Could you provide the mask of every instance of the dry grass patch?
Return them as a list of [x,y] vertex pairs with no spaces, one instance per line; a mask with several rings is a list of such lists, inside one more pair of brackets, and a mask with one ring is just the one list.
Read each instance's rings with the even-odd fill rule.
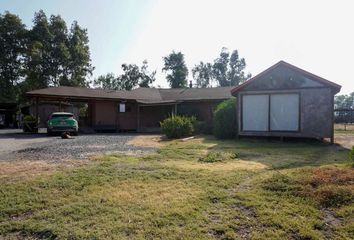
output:
[[263,164],[258,162],[239,160],[236,160],[232,161],[223,162],[207,163],[200,162],[184,161],[170,161],[163,163],[168,166],[173,167],[184,170],[200,170],[219,171],[223,171],[244,170],[260,170],[268,168],[267,166]]
[[103,202],[108,202],[126,207],[141,208],[148,208],[155,211],[159,211],[184,206],[197,197],[201,192],[201,191],[192,187],[181,181],[159,181],[153,182],[131,181],[127,181],[121,182],[117,185],[104,187],[104,188],[99,187],[91,193]]
[[31,178],[37,177],[39,176],[50,175],[56,172],[64,170],[82,166],[88,164],[88,161],[82,161],[84,160],[77,161],[71,160],[67,160],[57,164],[50,163],[43,161],[28,161],[20,160],[22,161],[4,162],[0,162],[0,181],[5,180],[27,180]]
[[159,148],[163,146],[162,140],[163,142],[162,135],[140,135],[138,136],[137,136],[128,142],[129,145],[133,145],[135,146],[142,147]]

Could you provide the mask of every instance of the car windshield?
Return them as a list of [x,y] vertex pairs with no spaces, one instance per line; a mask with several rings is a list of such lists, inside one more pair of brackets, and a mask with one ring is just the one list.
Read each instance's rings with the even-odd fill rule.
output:
[[58,118],[72,118],[73,116],[73,114],[53,114],[51,117],[51,119]]

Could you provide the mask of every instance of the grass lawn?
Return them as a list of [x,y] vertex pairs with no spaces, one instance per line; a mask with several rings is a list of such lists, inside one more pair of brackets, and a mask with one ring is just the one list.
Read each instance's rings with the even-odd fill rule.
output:
[[278,142],[274,141],[244,139],[240,140],[218,141],[211,137],[202,137],[188,141],[169,141],[161,143],[156,154],[138,157],[115,155],[99,157],[86,165],[43,174],[35,174],[31,177],[19,177],[15,174],[0,178],[0,238],[9,239],[217,239],[354,239],[354,171],[347,162],[348,150],[339,146],[332,146],[321,143]]

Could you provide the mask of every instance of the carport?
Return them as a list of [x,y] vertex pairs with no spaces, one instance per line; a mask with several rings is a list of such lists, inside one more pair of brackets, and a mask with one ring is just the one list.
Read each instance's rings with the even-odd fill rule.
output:
[[[62,103],[86,103],[88,107],[88,126],[96,131],[127,131],[150,132],[156,132],[160,130],[160,122],[167,117],[173,114],[190,115],[196,116],[199,121],[205,122],[206,130],[210,130],[212,126],[213,111],[217,104],[231,97],[231,87],[205,88],[189,88],[169,89],[147,88],[139,88],[128,91],[118,91],[77,87],[66,87],[62,86],[35,90],[27,93],[32,100],[34,107],[34,115],[38,120],[39,112],[39,103],[42,101],[52,101],[58,103],[58,111],[63,110]],[[43,125],[43,119],[40,119]]]

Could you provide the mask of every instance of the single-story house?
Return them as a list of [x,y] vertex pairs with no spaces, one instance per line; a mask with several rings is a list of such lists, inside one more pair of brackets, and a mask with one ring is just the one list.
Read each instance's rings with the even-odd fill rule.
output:
[[340,91],[341,86],[292,65],[283,61],[281,61],[240,85],[231,90],[232,94],[237,100],[237,114],[238,134],[241,136],[267,136],[317,138],[317,139],[330,138],[332,143],[334,132],[333,128],[334,108],[334,95]]
[[38,105],[40,101],[55,101],[71,103],[75,102],[86,103],[88,107],[88,126],[96,130],[102,130],[150,132],[159,130],[160,121],[173,114],[195,115],[199,120],[204,122],[209,131],[212,127],[212,116],[216,105],[225,100],[235,96],[237,103],[237,126],[239,136],[301,137],[322,139],[329,138],[333,141],[334,95],[340,91],[341,86],[285,62],[281,61],[240,85],[236,87],[167,89],[149,88],[139,88],[129,91],[115,91],[74,87],[57,87],[35,90],[27,93],[34,101],[38,113]]
[[[128,91],[117,91],[76,87],[52,87],[28,92],[27,94],[33,101],[36,110],[34,115],[38,116],[40,112],[39,106],[41,101],[56,101],[68,103],[85,103],[88,107],[88,127],[98,131],[106,130],[113,131],[127,131],[150,132],[158,131],[160,128],[160,121],[173,114],[194,115],[201,121],[205,123],[206,131],[210,131],[212,126],[212,118],[215,107],[221,102],[232,97],[231,92],[232,87],[202,88],[167,89],[149,88],[139,88]],[[42,127],[46,120],[40,119]],[[56,111],[64,110],[59,107]]]

